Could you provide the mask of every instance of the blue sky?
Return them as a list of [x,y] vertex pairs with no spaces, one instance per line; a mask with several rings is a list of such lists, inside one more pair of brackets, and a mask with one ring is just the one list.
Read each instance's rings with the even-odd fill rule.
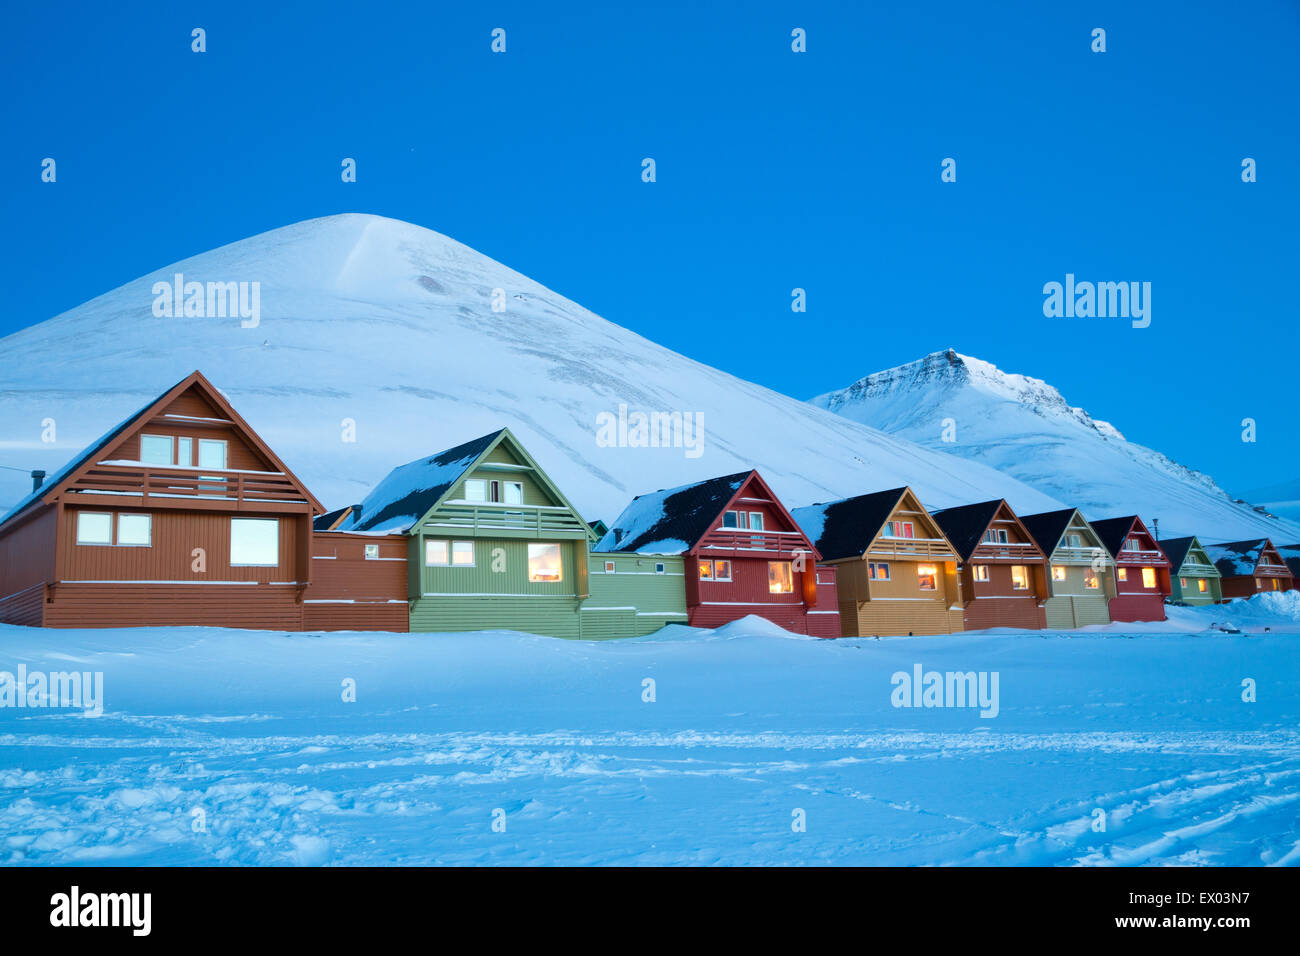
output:
[[[29,5],[5,11],[0,208],[9,231],[2,335],[32,325],[164,264],[291,222],[341,212],[371,212],[415,222],[463,241],[622,325],[704,362],[802,398],[948,346],[1053,383],[1074,403],[1237,491],[1300,477],[1293,380],[1300,178],[1297,121],[1300,6],[1267,0],[1247,6],[1218,3],[706,3],[605,6],[597,4],[221,4]],[[1082,279],[1152,282],[1152,326],[1137,330],[1121,319],[1045,319],[1041,286],[1070,272]],[[341,157],[358,158],[358,183],[340,182]],[[208,53],[190,53],[190,29],[207,29]],[[57,158],[58,183],[39,182],[43,157]],[[790,312],[791,288],[807,289],[808,313]],[[489,52],[492,28],[507,29],[507,54]],[[958,182],[940,183],[942,158],[957,158]],[[1241,183],[1242,158],[1258,160],[1258,183]],[[790,52],[792,28],[807,30],[808,53]],[[655,157],[659,181],[641,182],[641,159]],[[1092,28],[1107,30],[1107,53],[1090,51]],[[1257,420],[1258,442],[1242,443],[1240,421]]]

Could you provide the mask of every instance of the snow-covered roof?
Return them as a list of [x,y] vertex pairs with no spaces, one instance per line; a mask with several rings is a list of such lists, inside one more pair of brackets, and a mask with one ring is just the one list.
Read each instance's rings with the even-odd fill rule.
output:
[[690,549],[709,529],[719,514],[753,472],[747,471],[637,496],[610,525],[610,529],[592,550],[599,552],[628,551],[657,554],[680,554]]
[[420,520],[503,433],[502,429],[438,453],[418,459],[393,469],[344,519],[335,530],[378,533],[406,533]]
[[1269,543],[1267,538],[1208,545],[1205,550],[1222,576],[1248,576],[1254,574],[1263,550]]
[[968,560],[979,545],[985,532],[1005,502],[1002,498],[989,501],[976,503],[935,511],[932,515],[959,556],[964,560]]

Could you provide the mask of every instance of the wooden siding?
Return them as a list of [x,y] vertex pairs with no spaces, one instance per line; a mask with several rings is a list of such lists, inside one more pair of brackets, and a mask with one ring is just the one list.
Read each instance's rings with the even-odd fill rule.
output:
[[[874,543],[866,558],[837,561],[839,604],[842,633],[846,636],[933,635],[961,632],[964,628],[954,560],[944,561],[933,559],[922,561],[900,559],[900,550],[886,546],[880,548]],[[936,564],[936,590],[932,592],[920,590],[917,568],[920,564]],[[868,564],[883,562],[889,564],[890,576],[888,580],[870,579]]]
[[[314,532],[312,538],[312,582],[304,602],[304,627],[309,630],[407,631],[410,627],[407,588],[407,539],[400,535],[375,536],[337,532]],[[378,558],[368,559],[365,554],[367,544],[378,548]]]
[[0,599],[0,623],[35,627],[42,626],[46,592],[48,585],[39,583]]
[[39,613],[33,618],[31,588],[41,588],[55,578],[57,507],[45,507],[31,517],[16,523],[0,535],[0,622],[33,626],[40,624]]
[[[614,552],[589,554],[590,596],[580,607],[580,636],[587,640],[639,636],[652,633],[667,624],[686,624],[688,619],[684,582],[684,560],[679,556],[659,556]],[[614,571],[606,571],[606,562],[614,563]],[[661,564],[664,570],[661,574],[655,570]]]
[[259,583],[244,584],[65,584],[57,584],[52,590],[53,600],[45,606],[45,626],[56,627],[208,626],[294,631],[303,629],[303,606],[297,599],[297,589],[291,586]]
[[[1046,627],[1053,629],[1068,629],[1090,625],[1110,623],[1109,603],[1114,594],[1114,579],[1109,556],[1101,549],[1105,566],[1096,572],[1099,588],[1087,589],[1085,578],[1092,565],[1094,555],[1086,549],[1057,548],[1045,573],[1050,596],[1044,603]],[[1056,568],[1064,570],[1065,581],[1056,581],[1052,575]]]

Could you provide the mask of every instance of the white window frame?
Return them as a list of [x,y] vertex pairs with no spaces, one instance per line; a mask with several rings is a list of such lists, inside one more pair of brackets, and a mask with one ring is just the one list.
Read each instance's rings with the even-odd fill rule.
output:
[[[140,459],[141,463],[162,467],[172,466],[176,463],[175,438],[169,435],[163,435],[152,433],[142,433],[140,437]],[[168,442],[169,448],[167,462],[158,462],[146,460],[144,450],[145,442],[150,439]]]
[[[794,590],[794,574],[792,562],[788,561],[769,561],[769,594],[792,594]],[[773,565],[779,565],[783,566],[787,569],[789,588],[774,589],[771,574]]]
[[[451,567],[456,568],[471,568],[476,567],[476,550],[473,540],[452,540],[450,543],[450,555]],[[469,563],[457,562],[456,557],[458,545],[462,550],[462,554],[464,548],[468,547],[469,553],[471,560]]]
[[[112,512],[77,511],[76,544],[82,546],[109,547],[113,546],[114,534],[114,517]],[[107,541],[84,540],[82,537],[81,520],[83,516],[93,516],[104,516],[108,521]]]
[[709,559],[701,559],[698,564],[699,581],[713,581],[713,561]]
[[890,567],[889,562],[869,562],[868,573],[868,580],[875,580],[886,581],[891,580]]
[[[728,559],[716,559],[713,561],[714,573],[712,580],[724,582],[731,582],[733,578],[732,560]],[[719,566],[724,564],[726,565],[727,572],[725,578],[720,571]]]
[[[1014,590],[1030,590],[1030,577],[1028,565],[1010,565],[1012,588]],[[1016,570],[1019,569],[1022,573],[1023,585],[1017,586],[1016,582]]]
[[[489,500],[489,486],[486,479],[471,478],[465,480],[463,494],[466,501],[478,503],[487,503]],[[478,496],[471,494],[471,488],[478,490]]]
[[1052,580],[1055,582],[1063,582],[1067,580],[1067,570],[1064,566],[1054,564],[1051,566]]
[[986,564],[976,564],[972,566],[972,581],[986,583],[991,580],[991,573],[990,566]]
[[[424,562],[426,567],[451,567],[451,543],[449,539],[433,538],[425,539],[425,549]],[[430,560],[430,546],[441,546],[442,550],[443,560],[439,561]]]
[[[522,481],[501,481],[502,503],[514,505],[522,505],[524,502],[523,485]],[[505,491],[510,488],[518,489],[518,501],[508,501],[509,495]]]
[[[764,517],[762,512],[754,512],[752,511],[748,513],[749,518],[749,522],[748,526],[750,530],[754,530],[761,531],[765,530],[764,525]],[[757,524],[754,523],[757,519]]]
[[[280,523],[278,518],[259,518],[231,517],[230,522],[230,567],[280,567]],[[265,524],[269,523],[275,525],[275,560],[271,562],[235,562],[235,532],[236,522],[241,522]]]
[[[560,542],[529,542],[527,546],[528,574],[529,583],[548,584],[560,584],[564,582],[563,559],[563,549]],[[532,560],[531,550],[536,547],[554,547],[559,558],[556,567],[559,576],[553,579],[534,579],[531,566]]]
[[[228,441],[220,439],[199,439],[197,444],[198,450],[198,463],[199,467],[221,471],[229,469]],[[220,446],[222,450],[222,465],[215,465],[205,464],[203,460],[205,446]]]
[[[918,563],[916,567],[918,582],[918,589],[922,591],[937,591],[937,585],[939,574],[939,570],[937,564],[922,564]],[[930,578],[932,582],[931,586],[926,587],[923,582],[926,577]],[[928,574],[923,574],[921,569],[927,567],[931,569]]]
[[[117,547],[132,547],[147,548],[152,547],[152,514],[128,512],[129,513],[117,513],[115,521],[115,539]],[[123,518],[145,519],[147,531],[147,540],[142,543],[126,543],[122,541],[121,526]]]
[[376,543],[365,543],[363,549],[364,560],[378,560],[380,557],[379,545]]
[[[194,438],[187,436],[177,436],[174,445],[174,462],[179,466],[193,467],[195,463],[195,447]],[[181,456],[181,448],[183,443],[188,448],[189,454]]]
[[655,565],[655,574],[664,574],[666,570],[664,562],[657,562]]
[[616,562],[612,560],[606,560],[604,563],[604,572],[608,574],[616,573]]

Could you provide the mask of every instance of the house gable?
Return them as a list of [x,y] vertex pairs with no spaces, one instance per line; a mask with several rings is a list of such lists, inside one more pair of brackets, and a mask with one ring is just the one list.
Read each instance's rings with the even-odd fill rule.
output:
[[[915,551],[915,556],[920,559],[947,561],[959,561],[956,551],[938,523],[921,504],[911,489],[907,487],[874,534],[864,556],[876,554],[896,559],[907,556],[899,548]],[[912,526],[911,536],[890,534],[894,522]]]

